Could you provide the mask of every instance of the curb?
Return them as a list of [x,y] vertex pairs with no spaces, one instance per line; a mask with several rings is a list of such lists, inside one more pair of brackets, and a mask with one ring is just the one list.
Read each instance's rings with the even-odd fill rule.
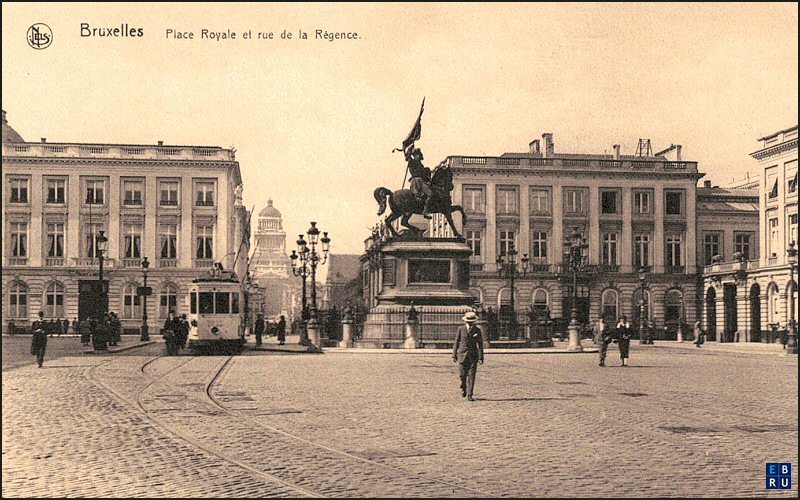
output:
[[137,348],[142,347],[156,343],[155,341],[146,341],[135,345],[120,347],[113,349],[108,349],[104,351],[86,350],[83,351],[83,354],[98,354],[107,353],[111,354],[125,351]]

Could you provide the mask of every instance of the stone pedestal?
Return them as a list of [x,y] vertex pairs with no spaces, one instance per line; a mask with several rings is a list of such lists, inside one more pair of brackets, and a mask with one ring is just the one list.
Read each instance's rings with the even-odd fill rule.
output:
[[569,340],[568,351],[574,351],[579,352],[583,350],[581,343],[580,334],[580,326],[577,321],[573,319],[570,323],[568,327],[569,336]]
[[403,347],[406,349],[417,349],[417,343],[419,324],[416,318],[408,318],[405,327],[405,337]]
[[347,319],[342,322],[342,340],[338,342],[338,347],[343,348],[348,348],[353,347],[353,320],[351,319],[347,320]]
[[309,320],[307,325],[308,337],[308,341],[317,349],[321,351],[322,350],[321,335],[321,329],[319,324],[315,316],[312,316]]
[[683,337],[683,327],[681,326],[679,326],[677,330],[677,341],[678,343],[682,343],[684,342]]

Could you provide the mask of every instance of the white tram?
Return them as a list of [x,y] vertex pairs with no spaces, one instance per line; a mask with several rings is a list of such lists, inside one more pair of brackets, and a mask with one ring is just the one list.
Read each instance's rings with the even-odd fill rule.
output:
[[193,349],[208,347],[228,347],[241,348],[245,343],[244,314],[245,316],[242,286],[232,271],[219,271],[208,276],[193,280],[189,288],[190,304],[188,346]]

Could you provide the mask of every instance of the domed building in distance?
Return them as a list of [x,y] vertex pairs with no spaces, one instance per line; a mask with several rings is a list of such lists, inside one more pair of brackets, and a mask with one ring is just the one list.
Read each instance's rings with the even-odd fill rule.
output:
[[286,233],[282,226],[282,213],[273,206],[273,200],[269,199],[267,205],[258,214],[257,228],[254,233],[255,238],[253,255],[251,257],[250,271],[254,282],[258,284],[263,300],[262,310],[254,312],[261,312],[266,320],[274,321],[283,314],[289,322],[296,314],[292,302],[294,280],[291,271],[291,263],[286,251]]

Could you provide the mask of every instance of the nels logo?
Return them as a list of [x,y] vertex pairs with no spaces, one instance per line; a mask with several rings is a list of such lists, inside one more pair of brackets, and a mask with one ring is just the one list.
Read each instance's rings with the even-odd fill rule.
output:
[[53,39],[52,31],[49,26],[43,23],[36,23],[29,27],[27,31],[27,41],[29,46],[37,50],[41,50],[49,47]]

